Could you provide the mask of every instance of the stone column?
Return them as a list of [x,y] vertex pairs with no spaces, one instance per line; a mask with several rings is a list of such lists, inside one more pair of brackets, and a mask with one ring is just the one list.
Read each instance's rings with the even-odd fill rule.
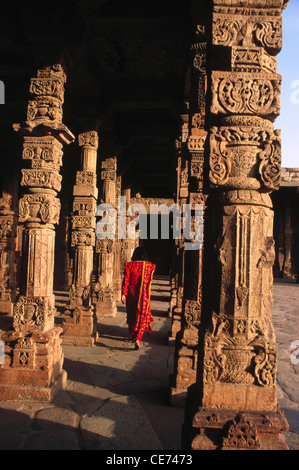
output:
[[93,346],[97,335],[96,330],[97,324],[94,312],[94,308],[91,303],[92,291],[92,280],[94,256],[95,236],[95,217],[97,202],[97,162],[98,134],[94,131],[81,133],[78,138],[78,142],[81,149],[81,170],[76,173],[76,183],[73,190],[73,203],[71,243],[74,255],[73,260],[73,278],[69,296],[70,300],[65,309],[63,324],[64,333],[62,337],[64,344]]
[[[174,374],[170,376],[170,403],[174,406],[184,406],[188,387],[196,382],[198,348],[198,330],[201,319],[201,300],[202,294],[201,290],[202,278],[202,245],[195,250],[185,251],[184,274],[184,296],[182,306],[182,313],[181,328],[176,337]],[[206,98],[207,77],[206,72],[206,51],[205,28],[203,24],[197,27],[195,42],[191,45],[191,61],[192,65],[191,84],[189,103],[189,128],[186,152],[189,164],[188,179],[188,201],[193,215],[196,208],[202,207],[201,221],[203,226],[203,216],[206,197],[203,186],[204,149],[207,134],[205,130]]]
[[[134,249],[134,241],[129,238],[125,238],[121,240],[120,263],[120,269],[121,275],[123,275],[124,269],[124,263],[126,262],[130,262]],[[126,188],[122,191],[122,195],[125,197],[126,205],[126,214],[128,214],[128,209],[131,203],[131,188]],[[127,228],[129,224],[131,219],[130,215],[126,215],[125,225],[126,229],[126,236],[127,234]]]
[[13,126],[23,137],[23,161],[28,164],[22,171],[21,185],[25,192],[19,202],[19,221],[24,224],[22,254],[22,270],[20,284],[20,294],[15,303],[13,313],[13,329],[2,335],[5,345],[5,364],[0,367],[0,391],[2,399],[27,399],[50,400],[56,392],[64,386],[66,381],[66,373],[62,370],[63,358],[60,335],[63,329],[54,325],[55,303],[53,287],[55,226],[58,222],[60,211],[60,200],[56,197],[61,188],[61,177],[59,170],[62,163],[62,145],[72,143],[75,138],[62,123],[62,108],[64,93],[64,85],[66,77],[60,64],[38,70],[37,78],[31,79],[30,93],[34,96],[28,105],[27,122]]
[[[96,314],[98,318],[102,316],[110,316],[112,317],[116,315],[116,304],[114,284],[114,268],[115,248],[116,240],[107,238],[105,239],[96,239],[97,267],[97,280],[94,288],[93,303],[95,307]],[[101,203],[116,207],[116,192],[117,170],[117,157],[108,157],[102,163],[102,170],[101,174],[102,184],[102,194]]]
[[[170,299],[168,313],[168,317],[172,318],[175,306],[177,305],[178,293],[179,266],[179,240],[175,238],[173,242],[172,255],[172,260],[170,280]],[[177,164],[176,168],[177,178],[177,184],[175,198],[175,203],[179,205],[180,187],[180,178],[182,167],[182,143],[181,138],[175,141],[176,147],[176,154]]]
[[[122,221],[117,216],[116,225],[116,230],[117,236],[115,237],[114,246],[114,297],[117,302],[121,301],[122,285],[122,278],[123,270],[122,272],[121,253],[123,245],[121,240],[118,236],[118,224],[122,225]],[[118,199],[122,194],[122,180],[121,176],[117,175],[116,178],[116,187],[115,210],[118,215]]]
[[0,313],[5,314],[12,315],[13,311],[13,305],[16,295],[16,283],[14,270],[15,250],[16,238],[17,216],[13,206],[12,195],[7,192],[3,192],[2,198],[0,200]]
[[274,130],[273,122],[279,114],[281,79],[276,70],[277,64],[275,56],[282,47],[282,10],[286,3],[282,0],[234,0],[213,0],[208,16],[209,33],[208,66],[209,83],[207,97],[209,125],[209,143],[206,156],[209,161],[209,175],[210,195],[207,201],[205,225],[203,280],[202,321],[199,338],[199,365],[196,385],[189,387],[183,436],[183,447],[199,450],[206,449],[237,450],[241,449],[270,450],[287,448],[283,434],[289,427],[278,405],[276,394],[277,350],[272,320],[272,291],[273,281],[272,268],[275,257],[273,234],[273,210],[269,193],[279,188],[281,151],[280,133]]
[[[169,316],[171,317],[171,330],[169,336],[169,343],[174,344],[177,333],[179,332],[181,328],[184,290],[184,273],[185,251],[185,244],[184,235],[182,234],[181,238],[175,241],[175,266],[176,270],[175,275],[175,283],[170,302],[171,311]],[[176,203],[180,206],[182,214],[183,205],[187,203],[188,199],[189,189],[188,175],[189,171],[189,162],[187,152],[187,142],[189,131],[188,121],[190,116],[186,113],[181,115],[182,124],[180,140],[177,143],[178,158],[177,175],[177,184]],[[188,109],[189,103],[188,102],[187,107]]]

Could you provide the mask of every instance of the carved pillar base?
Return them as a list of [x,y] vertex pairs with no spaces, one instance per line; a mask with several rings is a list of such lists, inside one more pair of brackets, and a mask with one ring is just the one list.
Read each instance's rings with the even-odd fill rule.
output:
[[62,336],[62,340],[63,344],[78,346],[93,346],[97,340],[97,323],[93,308],[94,307],[90,307],[79,306],[75,308],[67,308],[64,312],[63,328],[64,332]]
[[[193,394],[195,386],[189,388],[187,401],[191,400],[192,404],[190,408],[187,405],[183,434],[183,440],[182,445],[183,449],[202,450],[288,450],[283,433],[287,431],[289,427],[287,422],[279,407],[272,411],[263,412],[246,410],[246,411],[221,408],[208,408],[196,407]],[[189,414],[188,407],[191,412]]]
[[10,331],[2,335],[2,339],[5,343],[5,364],[0,366],[0,395],[2,400],[14,400],[18,399],[48,402],[52,400],[57,393],[64,389],[66,385],[67,375],[63,368],[63,356],[61,346],[61,336],[62,328],[55,327],[50,330],[42,333],[38,332],[24,333],[20,331]]

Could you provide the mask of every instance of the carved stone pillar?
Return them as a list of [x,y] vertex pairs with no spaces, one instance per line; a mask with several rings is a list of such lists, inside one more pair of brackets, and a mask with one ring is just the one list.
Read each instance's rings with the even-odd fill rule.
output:
[[[184,288],[184,273],[185,251],[185,241],[183,233],[181,238],[175,241],[175,266],[176,270],[174,280],[175,278],[175,284],[170,301],[171,311],[170,315],[171,319],[171,330],[169,336],[169,343],[174,344],[177,333],[181,330]],[[182,122],[181,135],[180,139],[177,143],[178,158],[177,173],[177,183],[176,202],[180,207],[182,213],[183,205],[188,202],[189,186],[188,176],[189,168],[189,162],[187,152],[187,142],[189,131],[188,125],[189,115],[187,114],[182,114],[181,117]]]
[[[120,263],[120,269],[121,275],[123,275],[124,269],[124,263],[126,262],[130,262],[134,250],[135,242],[136,241],[129,239],[131,238],[124,238],[121,240]],[[126,217],[125,221],[122,222],[125,223],[126,233],[127,236],[127,228],[130,222],[132,216],[128,215],[128,209],[131,203],[131,188],[127,188],[122,191],[122,194],[124,198],[125,196],[126,205]]]
[[[121,257],[121,251],[123,246],[122,241],[118,236],[116,236],[114,246],[114,283],[114,297],[116,302],[121,301],[122,287],[122,276],[123,272],[121,268],[122,268]],[[116,187],[115,210],[118,215],[118,199],[122,194],[122,180],[121,176],[117,175],[116,178]],[[116,232],[118,235],[118,228],[119,230],[118,224],[122,225],[122,220],[117,216],[116,225]]]
[[9,193],[4,192],[0,201],[0,313],[12,315],[13,311],[13,304],[15,300],[16,292],[16,283],[14,269],[16,235],[17,217],[16,212],[13,207],[12,197]]
[[[202,260],[202,245],[197,249],[184,252],[184,288],[183,295],[181,328],[176,337],[174,373],[170,378],[170,401],[173,406],[184,406],[188,387],[196,382],[198,348],[198,330],[201,319],[201,308]],[[191,60],[192,66],[189,105],[189,128],[186,153],[188,158],[188,203],[194,217],[196,208],[202,207],[201,223],[203,227],[203,216],[206,197],[204,193],[203,184],[204,148],[207,134],[205,130],[206,98],[207,77],[206,72],[206,51],[205,30],[204,26],[197,26],[196,40],[191,47]]]
[[[114,274],[115,248],[116,240],[111,238],[107,238],[105,239],[97,239],[96,242],[97,264],[97,280],[94,287],[93,303],[95,306],[95,311],[98,318],[102,316],[116,316],[116,310],[115,288],[114,279]],[[102,163],[102,170],[101,174],[102,184],[102,195],[101,202],[116,208],[116,198],[117,190],[116,186],[117,178],[117,157],[108,157]]]
[[2,399],[28,398],[42,400],[50,400],[56,392],[65,385],[66,374],[63,370],[63,357],[60,337],[62,329],[54,325],[55,303],[53,288],[55,226],[59,221],[60,203],[56,196],[61,186],[61,178],[59,171],[62,161],[62,145],[73,142],[74,136],[62,123],[62,108],[64,93],[64,85],[66,77],[59,64],[38,71],[37,78],[31,79],[30,93],[34,96],[28,105],[27,122],[13,127],[23,136],[23,160],[28,164],[22,171],[21,186],[26,190],[19,203],[19,221],[24,224],[22,254],[22,268],[20,294],[14,306],[13,317],[13,330],[7,332],[1,337],[5,342],[5,364],[0,367],[0,391]]
[[94,308],[91,303],[92,291],[92,281],[95,238],[95,217],[97,201],[97,177],[96,173],[97,165],[98,133],[94,131],[81,133],[78,138],[78,142],[81,149],[81,157],[82,169],[76,173],[76,183],[73,190],[73,204],[71,244],[74,252],[73,271],[73,278],[69,296],[70,300],[65,309],[63,324],[64,333],[62,337],[64,344],[93,346],[96,338],[96,328],[97,324],[94,312]]
[[199,337],[199,359],[197,383],[189,388],[183,436],[183,447],[195,449],[287,449],[283,434],[289,427],[278,405],[276,395],[277,351],[272,320],[272,268],[275,257],[273,234],[273,210],[269,193],[279,187],[281,151],[279,132],[274,130],[273,122],[279,113],[281,77],[276,73],[276,55],[281,48],[281,12],[287,2],[280,0],[262,1],[258,0],[242,1],[213,0],[208,16],[210,39],[207,68],[209,76],[207,100],[209,116],[209,144],[206,155],[209,160],[209,173],[210,195],[207,201],[205,223],[203,278],[202,324]]
[[[170,291],[170,299],[168,313],[168,317],[172,318],[174,311],[175,306],[177,305],[178,299],[178,292],[179,270],[179,240],[175,239],[173,243],[172,262],[171,270],[170,283],[171,288]],[[176,169],[177,177],[177,185],[175,199],[175,203],[179,204],[180,189],[180,185],[182,166],[182,142],[181,138],[175,142],[176,146],[177,165]]]

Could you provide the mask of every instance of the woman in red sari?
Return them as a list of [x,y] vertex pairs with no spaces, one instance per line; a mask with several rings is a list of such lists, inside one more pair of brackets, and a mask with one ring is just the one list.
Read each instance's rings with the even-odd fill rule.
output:
[[140,344],[144,331],[152,331],[151,324],[154,320],[151,314],[150,305],[151,284],[156,265],[148,261],[144,249],[141,247],[137,247],[134,251],[131,262],[125,264],[122,292],[122,302],[126,305],[128,326],[132,339],[135,343],[135,348],[140,350]]

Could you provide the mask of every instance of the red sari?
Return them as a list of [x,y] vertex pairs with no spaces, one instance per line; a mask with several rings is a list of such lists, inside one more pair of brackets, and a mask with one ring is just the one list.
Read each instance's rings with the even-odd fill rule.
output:
[[152,331],[151,324],[154,320],[151,314],[150,305],[151,284],[156,265],[146,261],[132,261],[128,263],[125,263],[124,276],[122,290],[122,295],[126,296],[127,323],[133,340],[140,342],[143,335],[144,331]]

